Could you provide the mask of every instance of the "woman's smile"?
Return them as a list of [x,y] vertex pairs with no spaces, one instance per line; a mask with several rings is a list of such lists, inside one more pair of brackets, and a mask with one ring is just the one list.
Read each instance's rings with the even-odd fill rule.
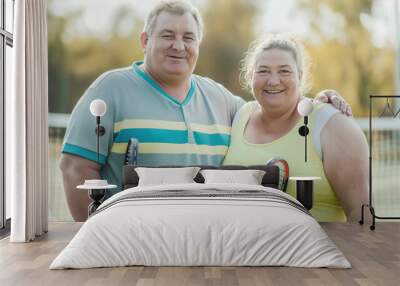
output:
[[281,89],[277,90],[273,89],[264,89],[262,95],[267,96],[275,96],[275,97],[279,96],[283,96],[285,94],[286,90],[287,89]]

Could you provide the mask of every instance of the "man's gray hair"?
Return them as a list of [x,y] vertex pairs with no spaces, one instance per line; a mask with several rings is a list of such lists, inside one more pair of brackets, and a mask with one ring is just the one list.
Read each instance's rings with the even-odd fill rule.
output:
[[154,31],[157,18],[160,13],[164,11],[169,13],[178,15],[182,15],[186,13],[190,13],[193,17],[196,22],[198,31],[198,37],[201,42],[203,35],[203,23],[202,18],[197,8],[190,3],[185,1],[179,0],[172,1],[161,1],[151,10],[146,19],[143,31],[147,33],[150,37]]

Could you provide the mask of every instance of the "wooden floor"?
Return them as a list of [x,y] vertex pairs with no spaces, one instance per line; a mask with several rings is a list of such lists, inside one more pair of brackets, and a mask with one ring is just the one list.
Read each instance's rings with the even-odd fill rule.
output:
[[400,285],[400,222],[378,222],[376,231],[370,231],[367,225],[361,226],[357,224],[323,224],[323,227],[349,260],[354,268],[348,270],[330,269],[314,269],[279,267],[131,267],[76,270],[48,270],[49,265],[82,225],[78,223],[52,223],[48,234],[32,243],[24,244],[11,244],[7,238],[0,241],[0,286],[35,285],[138,285],[142,286],[159,285],[175,286],[182,285],[225,285],[229,286],[240,285],[332,285],[380,285],[385,286]]

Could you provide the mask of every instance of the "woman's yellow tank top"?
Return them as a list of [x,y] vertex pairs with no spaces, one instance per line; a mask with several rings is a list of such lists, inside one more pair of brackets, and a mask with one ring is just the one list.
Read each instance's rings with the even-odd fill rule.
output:
[[[296,126],[287,134],[272,142],[264,144],[254,144],[247,142],[244,136],[244,131],[251,114],[257,106],[257,103],[253,101],[246,104],[239,110],[234,120],[231,132],[231,142],[226,156],[223,165],[252,165],[265,164],[273,157],[279,156],[283,158],[288,162],[290,176],[316,176],[321,178],[321,180],[314,181],[314,200],[311,212],[315,219],[321,222],[334,221],[346,221],[344,210],[331,187],[324,172],[323,163],[317,152],[312,139],[317,109],[309,117],[309,123],[308,125],[310,132],[308,136],[308,146],[307,163],[304,159],[304,137],[300,136],[298,132],[299,127],[303,124],[303,120],[299,120]],[[291,196],[296,197],[294,181],[289,181],[287,191]]]

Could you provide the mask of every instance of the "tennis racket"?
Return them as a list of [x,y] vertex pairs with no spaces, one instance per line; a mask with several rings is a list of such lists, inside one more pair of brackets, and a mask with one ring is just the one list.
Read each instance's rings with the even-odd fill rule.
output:
[[279,181],[278,188],[283,191],[286,192],[289,176],[289,166],[286,160],[280,157],[273,157],[265,164],[268,166],[278,166],[279,170]]

